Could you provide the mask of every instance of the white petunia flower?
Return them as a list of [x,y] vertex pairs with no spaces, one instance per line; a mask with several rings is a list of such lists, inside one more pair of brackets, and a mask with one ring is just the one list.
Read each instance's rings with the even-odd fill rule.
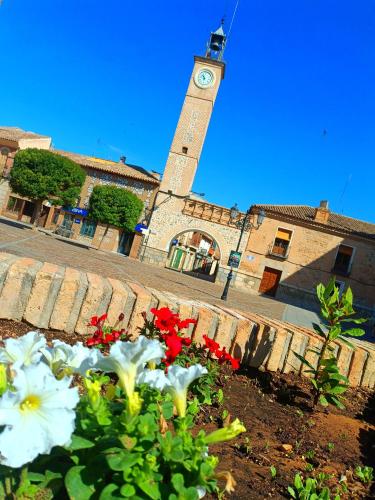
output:
[[52,348],[47,346],[41,349],[43,355],[43,359],[49,366],[56,376],[59,371],[67,369],[74,373],[84,374],[97,363],[97,350],[85,347],[81,342],[77,342],[74,347],[59,340],[54,340]]
[[0,363],[9,364],[13,364],[17,366],[28,366],[34,363],[38,363],[42,355],[40,351],[41,348],[45,347],[46,343],[45,337],[38,332],[34,331],[31,331],[23,336],[16,339],[9,338],[4,341],[5,347],[0,349]]
[[71,378],[65,378],[57,381],[46,364],[40,363],[39,364],[15,369],[16,375],[13,382],[15,392],[7,391],[0,399],[0,425],[5,427],[0,436],[0,463],[12,467],[20,467],[36,458],[40,454],[49,453],[54,446],[64,446],[69,444],[74,430],[75,413],[74,409],[79,400],[78,388],[69,388]]
[[139,375],[136,381],[137,384],[146,384],[153,388],[158,390],[163,391],[171,385],[168,379],[163,370],[158,369],[148,370],[146,369]]
[[196,364],[186,368],[176,365],[169,367],[167,377],[170,383],[165,390],[171,394],[179,416],[184,417],[186,413],[186,405],[187,391],[190,384],[195,380],[201,376],[208,373],[206,368],[199,364]]
[[139,336],[134,342],[128,342],[118,341],[111,346],[109,355],[105,356],[98,352],[98,361],[95,367],[105,372],[114,372],[118,375],[120,383],[130,400],[134,393],[136,381],[139,376],[148,362],[154,362],[158,364],[164,356],[165,349],[158,340],[150,340],[143,336]]

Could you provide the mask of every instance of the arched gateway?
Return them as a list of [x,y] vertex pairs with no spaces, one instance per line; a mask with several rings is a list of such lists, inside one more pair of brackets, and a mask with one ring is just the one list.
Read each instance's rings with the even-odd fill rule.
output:
[[[171,243],[178,235],[196,230],[207,235],[215,241],[220,251],[220,258],[216,266],[215,273],[222,282],[225,278],[230,251],[236,248],[239,236],[239,231],[235,221],[231,220],[229,209],[211,204],[196,198],[191,192],[196,171],[217,93],[225,72],[225,64],[222,60],[226,39],[222,26],[217,31],[211,34],[205,57],[195,56],[193,70],[176,130],[169,153],[164,173],[149,225],[150,232],[141,249],[142,260],[155,264],[179,269],[182,256],[182,249],[176,256],[174,251],[171,257]],[[242,241],[243,247],[247,239],[246,235]]]

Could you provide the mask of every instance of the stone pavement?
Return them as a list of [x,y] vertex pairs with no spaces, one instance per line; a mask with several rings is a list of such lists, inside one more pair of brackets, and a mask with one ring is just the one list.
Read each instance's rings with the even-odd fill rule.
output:
[[69,266],[87,272],[92,272],[107,277],[132,281],[157,290],[170,292],[181,297],[210,303],[216,305],[222,305],[242,311],[249,311],[267,316],[276,319],[282,319],[286,305],[268,297],[251,295],[234,289],[230,290],[227,302],[219,300],[224,287],[168,269],[155,267],[126,257],[120,254],[104,252],[80,247],[73,244],[69,240],[63,241],[42,232],[33,230],[26,226],[17,227],[17,224],[5,219],[0,219],[0,252],[6,252],[21,256],[65,266]]

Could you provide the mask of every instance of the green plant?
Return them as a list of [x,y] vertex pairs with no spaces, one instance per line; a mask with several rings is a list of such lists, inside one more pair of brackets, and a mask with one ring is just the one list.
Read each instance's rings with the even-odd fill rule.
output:
[[311,463],[306,463],[305,470],[307,472],[312,472],[314,469],[314,465]]
[[312,352],[318,359],[316,367],[305,357],[295,352],[295,356],[308,368],[305,372],[311,374],[310,380],[313,387],[313,402],[314,406],[319,402],[324,406],[332,404],[340,408],[344,408],[342,400],[348,386],[348,380],[346,376],[340,374],[335,353],[334,342],[339,340],[353,348],[355,348],[345,337],[358,337],[364,335],[364,329],[350,327],[345,329],[347,323],[360,324],[366,322],[365,318],[352,318],[355,314],[353,307],[353,296],[350,286],[340,297],[340,292],[335,282],[333,277],[326,286],[320,283],[317,287],[317,296],[320,303],[321,315],[326,325],[326,329],[316,324],[314,328],[317,334],[322,338],[322,349],[310,348],[305,352]]
[[328,443],[327,444],[327,449],[329,453],[332,453],[333,452],[335,447],[334,443],[330,442]]
[[275,479],[277,475],[277,471],[276,467],[272,465],[270,468],[271,478],[274,479]]
[[118,227],[133,233],[135,225],[136,225],[142,212],[143,207],[143,203],[133,192],[114,186],[103,186],[99,185],[94,187],[89,201],[90,217],[94,220],[107,225],[107,231],[109,224]]
[[370,483],[373,481],[374,475],[374,471],[373,467],[367,466],[357,466],[355,469],[355,475],[361,482],[366,483]]
[[18,151],[15,157],[13,167],[10,172],[10,185],[13,191],[21,195],[29,198],[35,201],[35,209],[32,219],[34,224],[37,224],[41,212],[43,201],[47,200],[54,205],[74,205],[79,196],[86,177],[84,170],[77,164],[71,160],[56,153],[46,150],[31,148]]
[[171,364],[167,372],[155,367],[166,354],[166,347],[157,340],[138,336],[134,342],[116,341],[106,355],[96,348],[87,348],[80,343],[70,346],[58,340],[48,347],[45,337],[37,332],[29,332],[25,337],[4,341],[5,347],[0,347],[0,357],[5,366],[0,374],[0,401],[3,418],[0,433],[0,498],[39,499],[65,498],[84,500],[91,498],[109,499],[122,498],[161,500],[197,500],[201,494],[217,492],[215,470],[219,459],[209,454],[209,445],[231,439],[247,429],[236,419],[225,427],[207,434],[203,431],[193,432],[194,416],[188,409],[197,404],[197,398],[189,405],[187,401],[188,388],[192,381],[206,373],[207,369],[198,364],[187,367]]
[[[309,477],[304,481],[300,474],[296,474],[294,480],[293,486],[288,486],[288,492],[293,499],[300,500],[330,500],[331,496],[330,489],[322,484],[327,477],[320,481],[316,479]],[[335,495],[333,500],[340,500],[340,495]]]
[[235,447],[239,452],[247,457],[249,457],[252,453],[252,447],[250,439],[247,437],[245,437],[243,442],[239,444],[240,443],[236,443],[235,446]]

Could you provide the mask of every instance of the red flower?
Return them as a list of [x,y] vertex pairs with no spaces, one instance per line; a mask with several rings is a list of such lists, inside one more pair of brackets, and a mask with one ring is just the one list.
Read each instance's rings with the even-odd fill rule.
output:
[[97,316],[93,316],[91,319],[89,326],[98,326],[107,319],[107,314],[103,314],[103,315],[99,317]]
[[175,329],[179,322],[179,318],[178,314],[173,313],[169,308],[165,307],[164,308],[158,309],[152,308],[151,311],[156,317],[154,321],[155,326],[161,331],[166,331],[171,333],[175,333]]
[[197,322],[197,320],[191,318],[183,320],[179,321],[178,320],[177,326],[178,330],[180,330],[188,328],[190,324],[196,324]]
[[205,342],[205,346],[211,353],[216,354],[216,352],[220,347],[220,345],[212,339],[207,336],[208,335],[203,335],[203,338]]

